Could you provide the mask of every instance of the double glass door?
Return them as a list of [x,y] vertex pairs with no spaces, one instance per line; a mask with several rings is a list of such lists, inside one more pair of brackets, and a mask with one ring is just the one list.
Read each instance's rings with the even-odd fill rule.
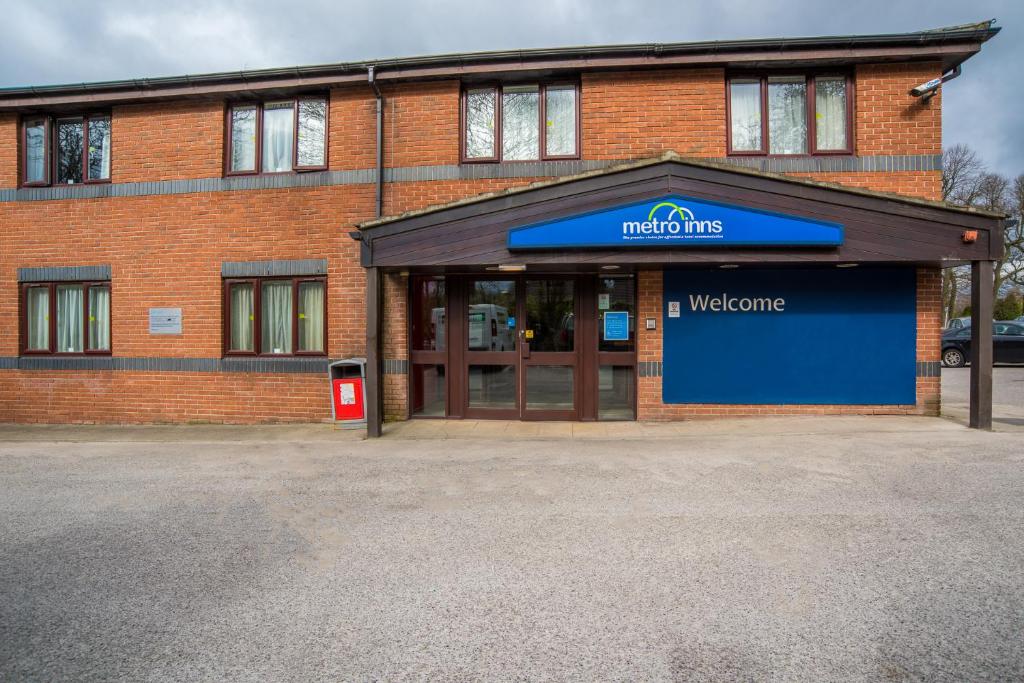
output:
[[466,281],[464,318],[466,332],[464,349],[466,405],[466,417],[481,418],[536,419],[575,420],[579,414],[579,351],[575,334],[579,302],[576,279],[572,277],[472,278]]

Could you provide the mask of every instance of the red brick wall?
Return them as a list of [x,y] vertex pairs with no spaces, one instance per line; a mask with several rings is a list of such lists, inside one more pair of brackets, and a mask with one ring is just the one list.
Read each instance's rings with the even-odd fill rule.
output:
[[225,106],[222,102],[194,102],[188,101],[114,107],[112,112],[111,135],[111,180],[116,183],[219,177],[223,171],[222,141],[224,136]]
[[[365,354],[365,274],[358,264],[358,245],[346,235],[356,223],[374,216],[374,186],[369,185],[81,200],[0,202],[0,316],[9,321],[18,319],[18,267],[105,264],[112,266],[114,356],[219,358],[221,354],[221,261],[328,258],[328,353],[331,358]],[[237,421],[325,419],[330,415],[326,380],[318,375],[281,374],[0,371],[0,421]],[[583,74],[582,78],[581,143],[585,160],[641,159],[670,150],[697,157],[725,156],[725,73],[719,69],[674,69],[660,72]],[[112,180],[116,183],[218,177],[223,173],[224,102],[181,102],[114,107]],[[941,147],[939,98],[922,107],[906,96],[907,89],[937,74],[937,64],[858,67],[856,107],[858,155],[937,153]],[[438,82],[386,86],[385,145],[387,166],[451,165],[459,162],[459,82]],[[363,83],[332,90],[330,98],[329,165],[332,170],[372,169],[375,161],[375,107],[371,89]],[[394,214],[538,180],[514,179],[393,183],[385,187],[385,214]],[[939,172],[816,174],[817,179],[931,198],[938,197]],[[18,186],[18,116],[0,113],[0,190]],[[385,359],[405,359],[405,298],[390,296],[405,285],[389,279]],[[148,307],[182,307],[184,333],[180,336],[149,336]],[[660,317],[661,271],[641,272],[641,316]],[[406,376],[387,375],[384,382],[387,417],[405,415]],[[641,416],[656,417],[660,380],[640,379]],[[0,357],[18,355],[18,324],[0,326]],[[660,358],[660,329],[651,334],[641,330],[640,361]],[[923,310],[921,326],[930,325],[931,352],[937,360],[938,314]],[[920,380],[919,395],[937,396],[937,380]]]
[[250,424],[266,422],[308,422],[330,420],[329,386],[326,375],[221,373],[18,371],[0,371],[0,421],[42,423],[115,423],[206,422]]
[[584,74],[582,80],[581,136],[583,155],[589,159],[636,159],[656,156],[666,151],[673,150],[683,155],[701,157],[720,157],[725,155],[726,125],[724,71],[720,69],[695,69],[651,72],[623,72]]
[[[897,414],[938,415],[940,407],[940,378],[916,378],[917,405],[898,406],[886,405],[740,405],[708,404],[662,404],[662,377],[638,377],[638,420],[667,420],[715,416],[797,415]],[[639,274],[638,361],[661,361],[663,357],[663,279],[661,271],[644,271]],[[921,268],[917,272],[917,361],[939,361],[941,331],[941,270]],[[648,317],[656,317],[658,329],[651,331],[645,330],[642,322]]]
[[4,141],[0,145],[0,189],[13,188],[17,186],[20,169],[20,164],[18,158],[19,145],[18,140],[18,117],[14,114],[0,114],[0,141]]
[[[383,296],[384,315],[382,323],[382,357],[385,361],[392,360],[408,360],[408,276],[399,274],[389,274],[384,277]],[[383,385],[384,415],[385,420],[404,420],[407,416],[408,386],[408,375],[387,373],[384,377]]]
[[941,91],[926,104],[908,94],[908,90],[942,74],[940,63],[895,64],[863,65],[857,67],[855,79],[856,153],[862,155],[918,154],[937,154],[942,152],[941,118]]

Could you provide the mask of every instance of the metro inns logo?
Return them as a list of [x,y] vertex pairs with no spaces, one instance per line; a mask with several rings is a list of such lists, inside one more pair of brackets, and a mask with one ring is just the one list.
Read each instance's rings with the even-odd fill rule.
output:
[[622,240],[719,239],[723,237],[723,224],[721,220],[699,220],[690,209],[668,201],[659,203],[652,207],[646,221],[622,221]]

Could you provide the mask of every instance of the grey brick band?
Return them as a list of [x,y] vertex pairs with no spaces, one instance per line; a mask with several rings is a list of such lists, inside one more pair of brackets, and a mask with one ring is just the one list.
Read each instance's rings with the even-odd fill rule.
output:
[[243,262],[222,262],[222,277],[292,276],[327,275],[327,259],[306,259],[304,260],[282,260]]
[[[110,197],[129,197],[196,193],[369,184],[375,182],[375,169],[346,170],[274,175],[263,175],[90,185],[86,184],[40,188],[0,189],[0,202],[37,201]],[[595,170],[622,163],[627,160],[576,160],[503,163],[439,165],[392,168],[383,170],[385,183],[511,178],[557,177]],[[746,157],[712,158],[708,160],[773,172],[869,172],[930,171],[941,170],[941,154],[925,155],[898,155],[774,158]]]
[[941,361],[918,361],[916,365],[916,377],[941,377]]
[[401,375],[408,374],[409,366],[408,360],[402,359],[384,359],[382,363],[382,368],[383,374],[392,374]]
[[96,265],[91,266],[40,267],[28,268],[19,268],[17,274],[19,282],[83,281],[111,280],[111,265]]
[[663,373],[663,363],[659,361],[642,361],[637,363],[638,373],[639,377],[661,377]]
[[322,374],[326,377],[329,360],[323,358],[167,358],[100,357],[78,356],[27,356],[23,357],[0,357],[0,369],[13,370],[106,371],[207,372],[287,374],[287,373]]

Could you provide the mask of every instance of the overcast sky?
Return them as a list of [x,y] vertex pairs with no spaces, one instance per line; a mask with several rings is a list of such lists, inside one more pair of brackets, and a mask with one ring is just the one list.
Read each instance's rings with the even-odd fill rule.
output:
[[1018,79],[1024,77],[1024,2],[1018,0],[785,0],[502,0],[272,0],[239,1],[229,0],[104,0],[87,3],[65,0],[36,3],[5,0],[5,18],[0,24],[0,86],[17,86],[133,78],[482,50],[639,42],[664,42],[816,35],[839,35],[912,31],[997,18],[1004,30],[964,66],[964,76],[944,86],[944,144],[969,143],[997,171],[1010,175],[1024,174],[1024,89]]

